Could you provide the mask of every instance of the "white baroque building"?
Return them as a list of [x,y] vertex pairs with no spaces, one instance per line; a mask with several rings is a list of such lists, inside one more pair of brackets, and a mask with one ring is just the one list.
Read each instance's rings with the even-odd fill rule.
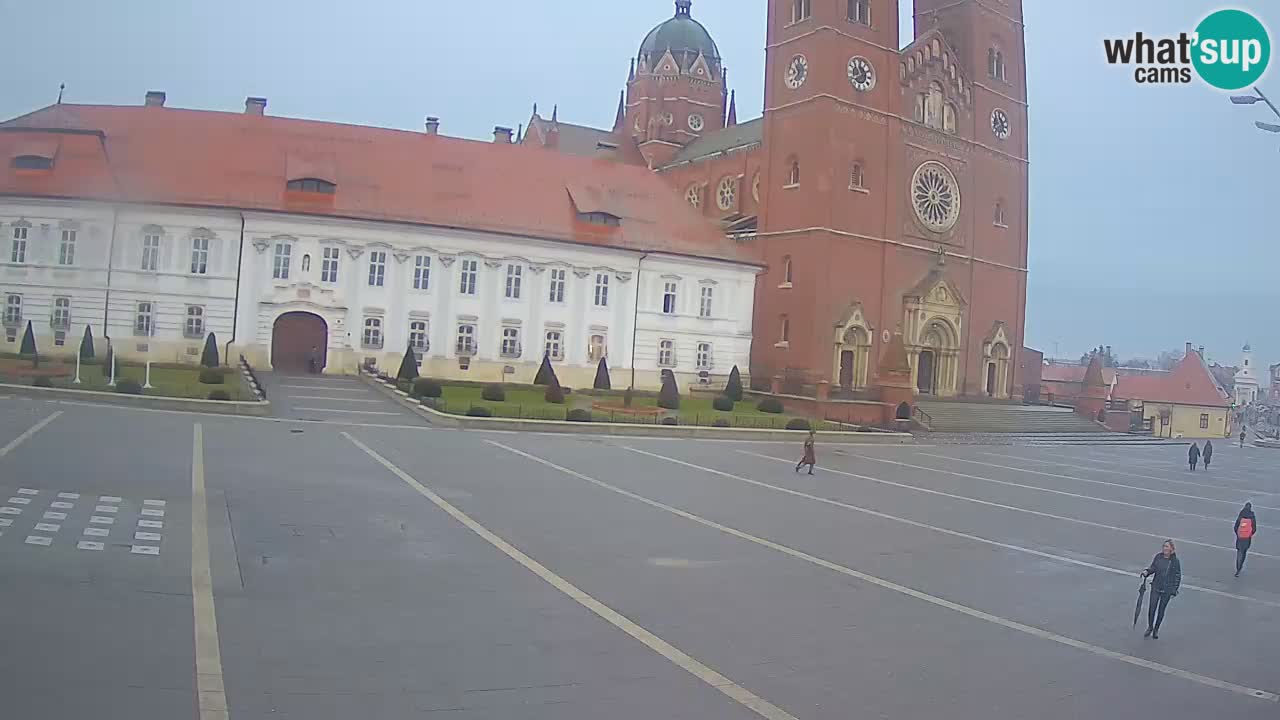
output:
[[757,265],[713,225],[692,212],[660,179],[644,168],[509,144],[509,131],[498,129],[492,144],[439,136],[433,120],[422,134],[265,116],[265,101],[250,97],[244,114],[165,109],[163,94],[149,93],[147,105],[131,107],[54,105],[0,125],[0,239],[0,295],[5,303],[0,351],[17,351],[23,326],[31,320],[42,351],[74,351],[87,324],[100,344],[105,334],[121,357],[195,363],[209,332],[228,356],[244,355],[258,368],[301,373],[316,356],[327,373],[349,373],[368,362],[394,373],[408,346],[420,357],[422,375],[483,381],[529,382],[544,354],[550,355],[564,385],[590,386],[601,356],[606,357],[614,387],[656,388],[666,367],[684,384],[721,383],[735,364],[747,375]]
[[1234,402],[1239,407],[1251,405],[1258,401],[1260,397],[1260,383],[1253,364],[1253,352],[1250,344],[1246,344],[1243,348],[1241,365],[1234,377]]

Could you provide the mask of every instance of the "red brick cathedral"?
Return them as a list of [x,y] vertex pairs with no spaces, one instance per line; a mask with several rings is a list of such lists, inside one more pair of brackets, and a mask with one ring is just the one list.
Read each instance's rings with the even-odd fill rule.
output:
[[675,15],[652,30],[640,45],[612,130],[600,130],[544,119],[535,111],[523,140],[573,153],[603,155],[645,164],[664,176],[685,200],[754,252],[765,268],[757,284],[751,373],[754,379],[782,377],[786,385],[829,386],[834,397],[877,385],[878,364],[895,333],[901,332],[911,370],[911,383],[920,395],[1009,397],[1018,391],[1014,375],[1024,331],[1027,257],[1028,149],[1022,0],[915,0],[915,40],[900,50],[897,0],[769,0],[763,117],[741,123],[722,58],[709,32],[693,17],[691,0],[676,0]]

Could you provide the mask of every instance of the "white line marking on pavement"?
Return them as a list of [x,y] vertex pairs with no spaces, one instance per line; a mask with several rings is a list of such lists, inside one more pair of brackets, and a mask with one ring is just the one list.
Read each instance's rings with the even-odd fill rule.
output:
[[982,611],[832,562],[776,542],[707,519],[692,513],[614,486],[539,457],[491,440],[485,442],[610,491],[732,536],[894,592],[977,619],[1096,655],[1229,692],[1274,702],[1280,699],[1275,693],[1243,686],[1112,650]]
[[91,516],[90,522],[94,524],[105,524],[107,525],[114,524],[115,518],[103,516]]
[[42,523],[37,523],[33,526],[35,531],[54,533],[60,531],[60,524]]
[[34,489],[24,488],[19,488],[17,491],[18,494],[23,495],[38,495],[39,491]]
[[57,494],[57,498],[64,499],[70,499],[72,500],[81,498],[79,493],[65,492],[61,492]]
[[25,542],[27,544],[42,546],[48,546],[52,543],[52,538],[43,536],[36,536],[32,535],[26,537]]
[[321,412],[366,415],[389,416],[401,415],[402,413],[395,412],[350,410],[333,408],[301,407],[295,405],[292,409],[296,411]]
[[8,527],[12,525],[13,521],[7,518],[2,518],[4,519],[0,519],[0,527]]
[[100,551],[104,549],[104,545],[102,542],[81,540],[77,544],[77,549],[81,550]]
[[108,505],[97,505],[94,510],[95,512],[110,513],[117,513],[119,510],[118,506]]
[[62,411],[56,411],[21,434],[2,448],[0,448],[0,457],[4,457],[8,453],[42,429],[64,412]]
[[[1075,493],[991,478],[879,458],[854,453],[846,452],[846,456],[861,459],[958,477],[1050,494],[1133,508],[1167,513],[1217,522],[1221,522],[1223,518],[1160,507],[1150,506]],[[951,460],[955,459],[945,456],[936,456]]]
[[[208,503],[204,476],[202,426],[195,422],[193,432],[192,479],[192,544],[191,571],[195,645],[195,665],[199,715],[199,720],[228,720],[229,716],[224,684],[214,599],[208,527]],[[130,552],[139,552],[139,546],[135,545]],[[153,546],[154,554],[159,554],[159,548]]]
[[624,632],[721,693],[768,720],[797,720],[792,715],[747,690],[599,601],[492,532],[351,435],[343,431],[342,435],[393,474],[467,528],[550,585],[615,627]]
[[60,501],[55,501],[50,504],[50,508],[63,509],[71,509],[74,507],[73,503],[66,502]]
[[314,385],[308,385],[289,384],[278,386],[285,388],[332,392],[368,392],[367,388],[362,386],[341,387],[320,384]]
[[10,497],[6,502],[18,505],[29,505],[32,501],[26,497],[14,497]]
[[[1163,540],[1168,539],[1169,535],[1152,533],[1030,509],[945,492],[848,472],[824,466],[823,471],[903,489],[1011,511],[1135,535]],[[1235,547],[1220,546],[1184,538],[1174,537],[1175,542],[1236,553]],[[794,464],[794,459],[780,458],[742,450],[737,450],[743,454],[784,463]],[[1279,556],[1250,551],[1253,554],[1279,560]]]
[[[971,541],[1073,565],[1132,578],[1138,571],[1111,567],[1054,554],[909,519],[784,487],[778,486],[704,466],[626,446],[618,446],[633,452],[759,487],[833,506]],[[1188,583],[1185,575],[1182,587],[1223,597],[1280,608],[1280,602],[1229,593]]]
[[1055,461],[986,451],[979,451],[981,455],[1014,459],[1046,465],[1063,466],[1103,473],[1154,480],[1167,483],[1202,488],[1211,488],[1253,495],[1280,496],[1280,493],[1273,493],[1250,488],[1246,488],[1210,483],[1201,483],[1143,474],[1108,469],[1094,466],[1102,464],[1102,461],[1088,460],[1069,456],[1044,453],[1047,457],[1070,458],[1070,462],[1066,460]]
[[139,531],[134,533],[134,541],[160,542],[163,538],[160,534]]
[[144,508],[139,511],[142,516],[157,517],[165,517],[165,511],[163,510],[152,508]]
[[167,502],[164,500],[147,499],[143,501],[144,506],[161,507],[162,508],[166,506]]
[[51,520],[64,520],[68,517],[66,513],[49,511],[43,514],[42,519]]
[[19,508],[5,506],[0,508],[0,514],[19,515],[23,511]]
[[[159,547],[154,546],[140,545],[135,544],[131,546],[131,554],[152,555],[159,555],[160,550]],[[200,717],[204,717],[203,712]]]
[[320,396],[296,395],[289,398],[293,400],[310,400],[333,401],[352,403],[381,403],[386,401],[382,399],[362,399],[338,397]]
[[139,520],[137,524],[138,527],[153,529],[163,529],[164,523],[160,521],[146,520]]
[[97,501],[103,503],[108,503],[117,504],[122,502],[122,498],[117,496],[100,496]]
[[109,536],[109,530],[100,528],[88,527],[83,530],[83,535],[94,537],[105,537]]

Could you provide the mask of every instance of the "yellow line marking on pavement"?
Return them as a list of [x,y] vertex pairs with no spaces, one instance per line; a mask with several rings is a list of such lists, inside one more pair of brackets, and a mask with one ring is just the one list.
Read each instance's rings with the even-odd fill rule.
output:
[[[1157,507],[1103,498],[991,478],[952,471],[862,455],[845,451],[846,456],[882,463],[969,479],[995,484],[1102,503],[1172,514],[1217,522],[1222,522],[1222,517],[1211,516],[1175,510],[1170,508]],[[933,456],[951,460],[956,459],[946,456]]]
[[620,488],[523,451],[489,440],[485,440],[490,444],[610,491],[705,526],[827,569],[909,597],[977,619],[1086,652],[1203,685],[1254,698],[1275,702],[1280,699],[1277,694],[1236,684],[1108,649],[979,610],[838,564],[773,541],[757,536]]
[[0,449],[0,458],[8,454],[8,453],[42,429],[63,413],[63,411],[56,411],[37,423]]
[[[909,519],[784,487],[775,485],[670,457],[626,446],[619,446],[626,450],[762,488],[891,521],[971,541],[1082,567],[1128,577],[1136,576],[1136,571],[1120,569],[1058,555]],[[1223,597],[1280,608],[1280,602],[1239,595],[1188,583],[1184,581],[1182,587]]]
[[204,476],[202,426],[196,422],[193,431],[192,483],[192,544],[191,573],[195,636],[195,665],[199,720],[228,720],[229,714],[225,693],[213,592],[213,586],[209,545],[207,499]]
[[[547,583],[612,625],[626,633],[716,690],[768,720],[797,720],[794,716],[754,694],[650,632],[586,593],[492,532],[350,434],[343,431],[342,435],[408,485],[473,532]],[[485,441],[506,449],[512,449],[492,441]]]
[[[1036,458],[985,451],[978,451],[982,455],[1019,460],[1044,465],[1049,465],[1069,467],[1096,472],[1154,480],[1167,483],[1202,488],[1209,488],[1253,495],[1280,496],[1280,493],[1274,493],[1250,488],[1246,488],[1210,483],[1200,483],[1156,476],[1114,470],[1091,466],[1101,464],[1102,461],[1089,460],[1073,458],[1069,461],[1065,459],[1055,460],[1044,460]],[[1055,455],[1050,453],[1043,453],[1047,457],[1070,458],[1070,456]]]
[[[824,466],[823,471],[894,487],[1000,509],[1012,511],[1145,537],[1163,540],[1170,537],[1165,534],[1157,534],[1066,516],[984,500],[980,499],[849,472]],[[1184,538],[1173,537],[1176,542],[1191,545],[1230,552],[1234,555],[1237,550],[1233,547],[1220,546]],[[737,450],[742,454],[794,465],[794,459],[780,458],[742,450]],[[1257,555],[1272,559],[1280,559],[1280,556],[1251,551],[1250,555]]]
[[[1228,505],[1234,507],[1242,506],[1245,501],[1227,500],[1154,489],[1079,477],[1077,476],[1046,472],[1027,468],[1021,468],[1004,465],[929,453],[918,453],[923,456],[938,458],[959,462],[1054,478],[1063,479],[1147,493]],[[1280,508],[1273,508],[1257,505],[1259,509],[1280,511]]]

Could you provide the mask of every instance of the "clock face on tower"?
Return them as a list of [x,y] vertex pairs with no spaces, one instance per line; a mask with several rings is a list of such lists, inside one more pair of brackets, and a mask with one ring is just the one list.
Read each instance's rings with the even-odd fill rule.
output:
[[991,127],[994,135],[1000,140],[1004,140],[1009,137],[1011,130],[1011,126],[1009,118],[1007,114],[1004,110],[998,108],[992,111],[991,120]]
[[849,80],[855,89],[862,92],[869,91],[875,87],[876,79],[874,67],[866,58],[859,56],[853,58],[848,62],[847,71]]
[[808,62],[806,57],[802,55],[795,55],[786,68],[784,80],[787,87],[793,90],[800,88],[807,81],[808,69]]

